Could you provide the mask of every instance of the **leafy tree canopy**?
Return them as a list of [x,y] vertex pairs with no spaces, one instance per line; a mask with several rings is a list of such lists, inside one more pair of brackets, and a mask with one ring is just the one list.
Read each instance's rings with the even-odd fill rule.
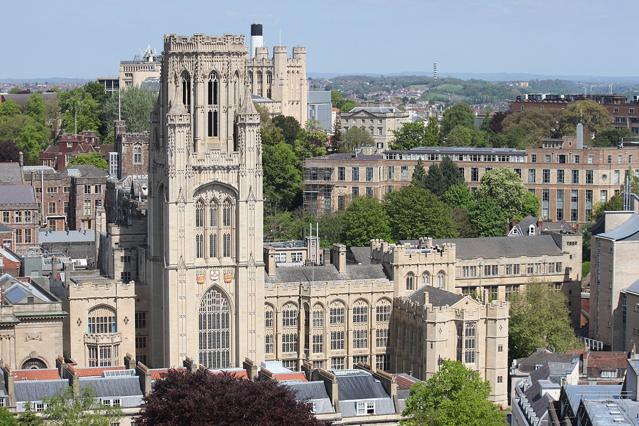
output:
[[348,112],[352,110],[357,105],[355,101],[348,99],[344,98],[342,92],[338,90],[332,90],[331,95],[332,105],[337,108],[344,112]]
[[481,378],[479,373],[465,367],[462,363],[457,361],[445,360],[442,364],[440,370],[425,382],[416,383],[411,389],[403,415],[407,418],[400,423],[407,426],[428,425],[437,426],[444,425],[455,426],[459,425],[478,426],[500,426],[505,424],[505,415],[492,403],[488,399],[490,392],[490,384]]
[[271,426],[316,425],[320,424],[313,416],[310,405],[296,401],[292,392],[280,384],[270,381],[259,381],[255,382],[236,379],[228,375],[215,375],[202,370],[192,373],[171,370],[166,379],[156,382],[153,392],[144,398],[145,404],[139,419],[143,425],[176,424],[197,425],[214,424],[222,426],[227,425],[258,425]]
[[102,106],[83,88],[76,88],[71,90],[59,93],[59,103],[62,116],[63,129],[68,133],[75,133],[77,124],[77,132],[86,131],[99,131],[102,123],[100,119],[102,112]]
[[351,203],[346,210],[343,216],[343,242],[348,246],[370,246],[370,239],[383,239],[387,241],[391,241],[391,233],[388,216],[382,204],[374,198],[368,197],[357,197]]
[[464,183],[458,183],[448,187],[448,189],[443,193],[441,198],[444,203],[449,206],[454,207],[459,207],[467,209],[471,208],[474,201],[474,197],[471,191],[468,186]]
[[273,145],[268,144],[263,146],[263,160],[264,183],[265,209],[267,213],[271,213],[294,209],[299,204],[302,190],[302,174],[298,158],[290,145],[284,142],[280,142]]
[[155,106],[158,97],[158,93],[148,89],[137,87],[130,87],[119,93],[120,99],[118,103],[118,93],[116,93],[103,99],[104,109],[102,121],[104,122],[107,128],[102,130],[108,134],[106,138],[103,138],[103,143],[113,143],[113,122],[118,119],[118,109],[120,108],[120,118],[126,122],[126,128],[128,132],[137,132],[150,131],[150,116]]
[[561,132],[565,135],[574,135],[576,130],[576,126],[580,121],[587,130],[594,134],[611,126],[611,118],[606,108],[594,101],[590,100],[583,100],[571,103],[561,112],[560,119]]
[[519,220],[528,215],[537,215],[539,208],[539,202],[533,195],[526,190],[520,178],[513,170],[502,168],[489,171],[483,176],[478,190],[479,196],[492,198],[503,212],[508,220]]
[[352,127],[342,134],[338,149],[341,152],[351,152],[357,148],[368,146],[374,146],[374,141],[371,135],[364,129],[357,127]]
[[106,160],[97,152],[91,153],[84,153],[74,156],[68,164],[68,166],[79,165],[89,165],[94,166],[100,168],[104,170],[108,170],[108,164]]
[[511,299],[509,329],[509,355],[511,359],[527,357],[538,348],[550,348],[558,352],[579,348],[581,344],[574,334],[571,324],[565,297],[560,291],[555,291],[544,283],[531,283],[526,286],[526,290],[516,295]]
[[595,222],[601,218],[605,211],[620,211],[624,209],[624,205],[623,196],[619,194],[614,194],[608,201],[604,202],[600,202],[596,204],[593,213],[593,221]]
[[411,184],[421,188],[425,187],[426,171],[423,164],[423,160],[419,159],[416,164],[415,168],[414,168],[411,180]]
[[392,236],[394,240],[413,239],[424,237],[443,238],[456,237],[458,233],[454,223],[451,218],[449,210],[431,191],[411,185],[390,193],[385,196],[384,205],[390,221]]
[[457,166],[450,158],[446,156],[438,164],[434,164],[429,167],[428,172],[424,180],[424,187],[439,197],[446,192],[451,186],[463,183],[464,180]]
[[470,106],[465,103],[459,103],[452,106],[445,111],[444,112],[441,124],[441,132],[443,137],[447,137],[454,128],[458,126],[467,127],[473,130],[474,126],[474,114]]
[[79,396],[75,396],[71,387],[66,387],[63,392],[51,398],[46,401],[47,407],[43,414],[46,424],[61,425],[96,426],[109,426],[118,420],[122,415],[121,410],[117,407],[103,406],[95,396],[93,389],[87,387],[82,390]]
[[423,121],[409,122],[403,124],[401,128],[393,133],[395,138],[392,147],[394,149],[409,150],[417,147],[428,146],[436,146],[439,142],[439,126],[435,118],[431,117],[426,126]]
[[535,110],[520,112],[509,114],[501,120],[502,129],[503,145],[516,148],[538,147],[542,139],[551,137],[558,136],[558,118],[555,113],[547,111]]
[[272,118],[272,124],[281,130],[285,140],[288,144],[292,145],[297,137],[301,129],[299,122],[293,117],[289,116],[278,115]]

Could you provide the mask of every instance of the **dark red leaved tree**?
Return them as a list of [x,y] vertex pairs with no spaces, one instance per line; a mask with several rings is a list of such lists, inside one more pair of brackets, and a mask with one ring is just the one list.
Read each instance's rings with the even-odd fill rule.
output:
[[320,425],[311,412],[310,405],[296,401],[293,394],[286,388],[274,382],[266,381],[253,382],[237,379],[229,375],[215,375],[200,369],[193,374],[183,371],[171,370],[166,378],[155,382],[153,392],[145,398],[145,405],[138,421],[144,425],[239,425],[285,425]]

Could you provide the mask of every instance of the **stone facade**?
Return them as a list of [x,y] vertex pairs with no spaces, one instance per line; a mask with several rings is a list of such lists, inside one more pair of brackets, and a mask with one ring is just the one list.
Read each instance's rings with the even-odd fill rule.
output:
[[639,215],[628,212],[605,212],[603,220],[603,232],[593,234],[591,246],[590,299],[590,337],[601,341],[612,350],[629,351],[634,344],[639,343],[639,328],[636,321],[638,309],[636,304],[639,287],[637,283],[638,271],[635,261],[639,243]]
[[381,200],[388,193],[410,184],[414,168],[418,160],[422,160],[425,168],[438,163],[446,156],[450,157],[462,171],[465,180],[471,188],[477,188],[484,174],[493,168],[509,168],[521,175],[524,186],[538,197],[541,203],[540,220],[563,221],[580,224],[588,222],[597,203],[608,200],[622,189],[625,173],[630,168],[635,174],[639,167],[639,150],[635,145],[621,148],[595,147],[576,148],[574,138],[546,141],[543,147],[520,150],[508,148],[484,148],[434,147],[418,148],[408,151],[388,151],[381,153],[362,151],[358,153],[337,153],[305,160],[304,173],[304,206],[307,211],[321,213],[341,210],[347,207],[353,197],[361,195],[371,196]]
[[224,35],[219,37],[197,34],[191,37],[169,35],[165,36],[160,96],[154,116],[150,151],[147,278],[150,294],[150,319],[150,365],[177,366],[187,355],[198,354],[200,363],[215,368],[238,366],[246,357],[263,360],[263,310],[264,306],[262,248],[262,178],[259,118],[246,85],[247,51],[243,36]]
[[[292,55],[289,59],[286,46],[274,46],[272,59],[268,57],[268,47],[256,47],[255,56],[248,60],[248,83],[252,94],[264,98],[270,99],[280,104],[279,113],[286,116],[293,116],[303,127],[307,120],[308,86],[306,71],[306,47],[293,47]],[[270,110],[274,112],[275,108],[266,106]]]
[[147,48],[142,57],[137,57],[132,60],[126,61],[121,61],[119,67],[119,88],[124,89],[128,87],[140,87],[146,79],[157,80],[160,78],[161,70],[161,56],[155,54],[152,49]]
[[400,129],[403,124],[410,121],[409,114],[394,107],[355,107],[350,112],[341,112],[341,129],[343,133],[347,132],[349,128],[358,127],[368,132],[375,142],[375,147],[382,150],[389,149],[391,143],[395,138],[394,132]]
[[135,353],[135,290],[133,282],[124,282],[100,276],[96,271],[67,271],[64,282],[54,282],[56,290],[63,302],[63,308],[69,314],[64,323],[64,356],[73,359],[79,367],[104,367],[121,365],[124,354]]
[[57,356],[62,352],[63,330],[63,319],[66,315],[62,307],[62,303],[46,289],[31,281],[20,281],[9,275],[5,274],[0,277],[0,287],[2,291],[3,298],[0,308],[0,357],[5,365],[12,369],[45,368],[54,368]]
[[146,175],[148,171],[149,132],[126,132],[125,121],[118,120],[115,124],[115,146],[118,157],[118,167],[117,178],[122,179],[128,176]]

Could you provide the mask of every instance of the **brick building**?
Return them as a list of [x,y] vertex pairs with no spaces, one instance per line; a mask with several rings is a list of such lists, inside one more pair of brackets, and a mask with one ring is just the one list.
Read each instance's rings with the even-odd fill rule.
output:
[[65,171],[71,179],[68,218],[69,228],[74,230],[89,229],[93,229],[95,223],[96,211],[103,208],[105,195],[107,174],[106,171],[93,166],[75,166]]
[[23,174],[25,183],[33,187],[40,214],[41,222],[41,226],[46,227],[51,230],[63,230],[68,227],[68,223],[67,219],[71,185],[71,180],[69,175],[64,172],[58,172],[50,166],[23,166]]
[[41,165],[48,166],[53,168],[58,171],[64,170],[73,157],[79,154],[95,153],[99,153],[105,160],[109,161],[109,152],[113,151],[113,145],[107,144],[102,145],[96,132],[90,131],[84,131],[77,134],[63,134],[59,139],[57,143],[50,145],[40,154]]
[[[115,146],[117,158],[117,173],[110,169],[110,176],[115,176],[119,179],[134,175],[138,176],[148,174],[148,168],[149,132],[126,132],[125,122],[121,120],[115,122]],[[110,161],[111,165],[114,162]]]

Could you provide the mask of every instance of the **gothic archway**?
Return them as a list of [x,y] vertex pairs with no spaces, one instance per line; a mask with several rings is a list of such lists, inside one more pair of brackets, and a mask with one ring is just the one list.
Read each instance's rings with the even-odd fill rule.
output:
[[220,291],[215,288],[211,288],[202,298],[199,311],[199,362],[207,367],[217,369],[230,367],[230,347],[231,343],[230,338],[231,331],[230,316],[230,305],[228,300]]

